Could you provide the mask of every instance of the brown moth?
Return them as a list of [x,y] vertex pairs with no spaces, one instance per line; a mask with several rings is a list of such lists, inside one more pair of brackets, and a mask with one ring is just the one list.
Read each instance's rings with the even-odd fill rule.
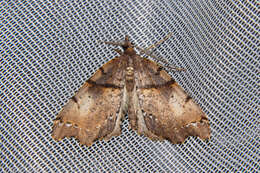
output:
[[120,127],[121,121],[127,113],[128,114],[131,128],[137,131],[139,135],[144,135],[154,140],[168,140],[174,144],[183,142],[189,136],[197,136],[202,139],[206,139],[210,138],[210,125],[207,117],[200,108],[171,77],[162,67],[156,63],[137,54],[134,48],[138,48],[143,53],[147,54],[148,50],[156,46],[168,38],[168,37],[151,46],[147,49],[143,50],[132,44],[126,35],[124,42],[120,43],[116,42],[105,42],[103,43],[121,46],[124,51],[115,50],[121,55],[111,60],[101,67],[80,89],[69,101],[58,115],[54,122],[52,135],[55,140],[60,140],[65,137],[75,137],[83,144],[90,146],[94,141],[103,139],[107,140],[114,136],[120,135],[121,131]]

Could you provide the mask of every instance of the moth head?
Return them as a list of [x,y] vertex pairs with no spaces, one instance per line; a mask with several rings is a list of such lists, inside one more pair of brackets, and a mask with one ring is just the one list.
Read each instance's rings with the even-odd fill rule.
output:
[[129,36],[127,35],[126,34],[125,39],[122,45],[121,46],[123,49],[125,54],[132,55],[136,54],[136,51],[134,49],[134,44],[133,43],[129,41]]
[[133,43],[129,41],[129,36],[126,35],[125,38],[126,39],[121,42],[107,41],[98,41],[100,42],[111,45],[117,46],[121,46],[124,51],[124,52],[119,51],[121,50],[115,49],[119,54],[124,54],[122,53],[129,55],[135,55],[136,53],[135,49],[134,49],[136,46],[135,47]]

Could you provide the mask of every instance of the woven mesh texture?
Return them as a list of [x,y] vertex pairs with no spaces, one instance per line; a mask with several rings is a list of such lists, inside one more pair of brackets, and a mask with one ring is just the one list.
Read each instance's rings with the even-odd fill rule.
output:
[[[67,1],[0,1],[1,63],[0,67],[1,75],[1,111],[0,125],[1,131],[0,172],[154,172],[259,172],[259,92],[259,21],[257,4],[243,1],[191,1],[187,0],[165,1],[152,0],[136,1],[120,1],[116,2],[102,0],[77,2]],[[139,46],[145,48],[162,38],[172,31],[173,36],[153,51],[159,56],[163,57],[176,66],[186,68],[188,72],[169,72],[172,76],[201,107],[208,116],[211,124],[212,136],[209,141],[202,141],[194,137],[189,137],[183,144],[175,145],[168,142],[160,142],[152,141],[128,129],[129,122],[126,117],[122,124],[122,135],[107,141],[97,141],[91,147],[81,146],[75,138],[65,139],[59,142],[55,141],[51,138],[53,120],[61,109],[87,79],[104,63],[116,56],[112,46],[99,44],[98,39],[107,41],[122,40],[127,33],[133,42]]]

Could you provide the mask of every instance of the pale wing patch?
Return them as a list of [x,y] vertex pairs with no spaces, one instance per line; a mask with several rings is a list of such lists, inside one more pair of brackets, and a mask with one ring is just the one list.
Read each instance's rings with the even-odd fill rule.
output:
[[184,124],[187,124],[192,122],[199,121],[203,115],[204,114],[199,106],[191,99],[187,100],[189,97],[180,86],[176,83],[168,87],[172,90],[169,101],[169,104],[172,109],[174,113],[174,115],[178,121]]

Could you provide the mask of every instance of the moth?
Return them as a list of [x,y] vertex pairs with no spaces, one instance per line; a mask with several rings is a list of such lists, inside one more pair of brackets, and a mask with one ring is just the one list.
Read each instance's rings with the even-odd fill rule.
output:
[[[174,144],[181,143],[189,136],[196,136],[202,139],[206,139],[210,138],[210,127],[208,118],[198,105],[192,99],[163,68],[162,66],[152,61],[137,54],[136,48],[143,54],[152,55],[148,51],[157,46],[168,38],[168,36],[155,44],[144,50],[136,46],[130,41],[128,36],[121,42],[103,42],[103,43],[117,46],[121,46],[122,50],[115,49],[119,55],[102,66],[79,90],[68,102],[57,116],[54,122],[52,136],[55,140],[60,140],[65,137],[75,137],[84,145],[91,146],[96,140],[109,139],[114,136],[119,136],[121,132],[120,123],[127,113],[130,123],[130,128],[138,132],[138,134],[146,136],[153,140],[167,140]],[[175,68],[177,71],[182,69]]]

